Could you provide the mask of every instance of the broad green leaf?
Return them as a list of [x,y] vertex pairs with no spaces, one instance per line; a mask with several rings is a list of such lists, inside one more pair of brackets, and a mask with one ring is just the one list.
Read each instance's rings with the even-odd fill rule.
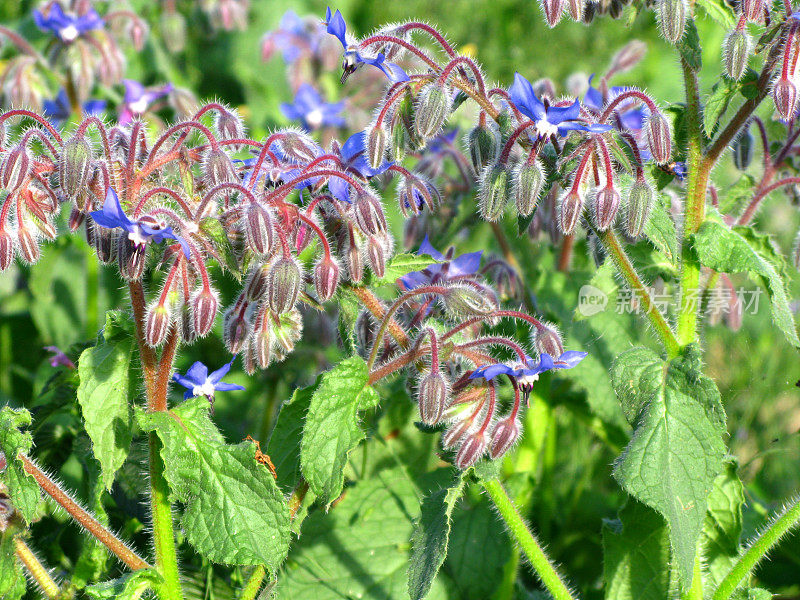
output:
[[733,13],[730,7],[722,0],[698,0],[697,5],[701,6],[708,16],[710,17],[720,25],[727,30],[733,29],[735,24]]
[[[419,497],[412,484],[401,468],[379,471],[372,479],[359,481],[347,490],[335,507],[328,512],[317,509],[308,516],[302,526],[302,532],[278,578],[276,593],[278,600],[311,599],[315,600],[398,599],[407,597],[409,546],[415,520],[419,515]],[[445,595],[444,582],[438,577],[427,600],[443,600],[451,596]]]
[[211,240],[221,266],[229,270],[233,276],[240,280],[243,269],[240,258],[231,242],[231,238],[227,235],[222,224],[218,218],[210,217],[202,220],[199,227]]
[[723,214],[727,214],[731,212],[739,212],[753,196],[753,190],[756,183],[754,177],[744,172],[734,184],[721,191],[719,195],[719,209]]
[[604,523],[602,532],[605,597],[610,600],[661,600],[670,597],[671,582],[669,529],[661,515],[645,505],[631,498],[620,511],[618,520]]
[[722,440],[724,429],[724,415],[718,391],[714,383],[702,373],[698,349],[690,347],[686,356],[666,362],[654,353],[641,348],[628,350],[619,356],[612,371],[612,378],[627,418],[636,423],[632,439],[615,464],[613,474],[623,488],[634,497],[662,514],[669,525],[671,545],[680,580],[686,588],[690,583],[697,544],[706,511],[707,499],[716,477],[721,470],[725,447]]
[[425,254],[421,254],[403,253],[395,256],[387,263],[384,276],[375,282],[377,285],[394,284],[397,279],[412,272],[422,270],[436,262],[436,260]]
[[[727,110],[730,103],[737,93],[739,89],[739,83],[729,79],[723,78],[713,86],[711,93],[705,102],[703,117],[703,124],[706,135],[710,137],[716,130],[720,121]],[[715,0],[705,0],[710,3]]]
[[645,225],[644,232],[646,236],[665,257],[675,266],[678,262],[679,248],[676,231],[675,224],[669,211],[669,198],[663,194],[658,194],[651,213],[650,217]]
[[421,505],[421,514],[414,527],[412,538],[412,552],[408,573],[408,592],[411,600],[422,600],[426,597],[447,555],[452,513],[463,491],[464,479],[460,478],[453,487],[439,490],[425,497]]
[[343,471],[350,453],[366,435],[359,426],[358,412],[377,405],[379,400],[377,392],[368,385],[369,374],[366,363],[362,358],[356,356],[344,360],[323,375],[311,399],[303,432],[301,447],[301,466],[303,475],[313,491],[326,503],[330,504],[341,492],[344,481]]
[[686,25],[684,34],[676,46],[681,56],[693,71],[699,72],[702,66],[702,54],[699,36],[694,20],[690,18],[686,20]]
[[4,600],[18,600],[24,596],[26,591],[27,583],[23,568],[15,553],[15,539],[19,532],[15,527],[11,526],[0,532],[0,597]]
[[747,272],[763,278],[770,296],[773,319],[793,346],[800,347],[800,340],[789,304],[789,300],[783,280],[773,264],[747,241],[738,230],[732,230],[718,220],[710,219],[704,222],[694,237],[694,247],[702,264],[720,272],[732,273]]
[[12,503],[28,523],[32,522],[37,516],[37,509],[40,499],[40,489],[34,478],[25,472],[22,463],[17,457],[20,453],[28,454],[33,444],[32,436],[29,432],[20,430],[20,428],[29,426],[32,421],[30,412],[24,409],[15,410],[8,406],[4,406],[0,411],[0,453],[5,455],[7,465],[5,470],[0,473],[0,482],[5,485]]
[[269,470],[255,460],[255,446],[251,441],[229,446],[209,417],[209,403],[203,396],[186,401],[170,411],[155,413],[138,412],[137,417],[143,430],[157,432],[163,444],[162,454],[166,468],[166,478],[177,499],[186,504],[181,523],[189,541],[200,553],[213,562],[240,565],[264,565],[274,572],[283,561],[288,550],[289,537],[289,515],[285,500]]
[[145,591],[157,589],[163,580],[159,574],[153,569],[143,569],[124,575],[117,579],[95,584],[87,587],[84,591],[88,597],[98,600],[139,600]]
[[86,431],[91,439],[93,454],[101,464],[103,485],[110,491],[114,481],[115,474],[127,457],[131,442],[132,416],[130,398],[132,393],[131,376],[134,341],[125,331],[119,331],[119,324],[114,322],[115,314],[109,313],[106,326],[96,345],[83,351],[78,364],[80,383],[77,392],[77,398],[82,411]]
[[300,458],[300,449],[303,427],[312,396],[319,382],[311,386],[295,389],[291,399],[282,405],[276,423],[270,436],[267,448],[267,453],[272,461],[276,471],[278,484],[284,492],[290,492],[294,489],[301,477]]

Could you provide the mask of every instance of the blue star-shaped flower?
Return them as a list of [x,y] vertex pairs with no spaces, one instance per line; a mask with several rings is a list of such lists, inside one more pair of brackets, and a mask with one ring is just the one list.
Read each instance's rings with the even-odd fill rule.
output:
[[548,138],[552,136],[566,137],[570,131],[581,131],[598,133],[607,131],[612,128],[608,125],[588,125],[578,120],[580,113],[580,102],[576,99],[572,105],[564,107],[547,106],[536,97],[531,83],[519,73],[515,73],[515,82],[508,90],[511,99],[519,110],[523,114],[534,122],[538,138]]
[[181,237],[174,233],[171,226],[157,227],[152,221],[133,221],[124,213],[117,195],[113,188],[109,188],[101,211],[91,211],[90,215],[99,226],[110,229],[121,228],[128,233],[128,239],[137,246],[144,246],[150,242],[159,243],[166,239],[176,240],[181,246],[184,254],[188,259],[190,255],[190,249],[186,241]]
[[[341,162],[341,169],[351,175],[365,179],[384,173],[394,163],[386,161],[377,168],[372,168],[366,156],[366,133],[362,131],[350,136],[340,148],[337,142],[333,143],[331,153],[338,155]],[[331,177],[328,182],[328,187],[331,195],[343,202],[350,203],[350,183],[339,177]]]
[[343,84],[347,77],[355,71],[360,64],[369,64],[381,70],[391,82],[402,82],[410,79],[403,69],[396,64],[386,61],[384,53],[379,53],[375,56],[365,56],[360,52],[355,44],[348,42],[345,22],[339,10],[332,14],[329,6],[326,12],[326,20],[327,32],[338,38],[344,49],[343,72],[341,80]]
[[291,8],[282,16],[277,29],[268,33],[264,38],[262,51],[267,59],[276,49],[280,49],[285,62],[291,64],[298,60],[306,53],[316,54],[319,49],[321,38],[326,35],[325,27],[318,22],[312,25],[298,15]]
[[209,374],[208,369],[202,362],[196,362],[190,367],[185,376],[183,376],[177,373],[173,374],[173,380],[188,389],[184,394],[184,400],[201,395],[213,400],[216,391],[221,391],[244,390],[244,386],[222,382],[221,380],[229,371],[235,358],[230,361],[219,369]]
[[422,270],[406,274],[398,279],[398,285],[402,290],[407,291],[425,285],[439,284],[448,281],[473,276],[478,272],[482,255],[482,251],[463,254],[453,259],[453,249],[449,250],[446,256],[431,246],[427,234],[417,253],[421,255],[429,255],[438,261]]
[[511,365],[501,363],[483,366],[478,368],[470,375],[470,379],[482,378],[490,380],[502,374],[515,378],[518,382],[524,388],[533,384],[543,372],[556,369],[571,369],[578,365],[588,354],[587,352],[573,351],[565,351],[555,360],[548,354],[542,354],[538,361],[528,356],[524,363],[518,362]]
[[59,3],[53,3],[46,15],[41,11],[34,9],[33,14],[34,21],[40,30],[54,34],[64,43],[69,43],[90,31],[104,28],[104,21],[95,10],[90,8],[83,15],[69,14],[65,13]]
[[147,88],[137,81],[126,79],[122,81],[125,89],[124,99],[123,100],[124,104],[120,115],[119,122],[124,125],[130,123],[132,119],[146,112],[152,103],[158,99],[167,95],[174,89],[171,83],[165,85],[157,88]]
[[344,108],[344,102],[330,103],[323,101],[321,94],[311,85],[303,83],[298,89],[293,103],[283,103],[279,106],[284,115],[289,119],[301,121],[307,130],[316,130],[325,126],[342,127],[346,124],[341,114]]
[[[69,118],[71,114],[71,109],[68,97],[66,91],[62,88],[53,100],[45,100],[43,104],[43,110],[45,114],[52,123],[58,126]],[[82,106],[84,115],[96,115],[102,113],[106,108],[107,103],[103,100],[88,100]]]
[[[649,112],[641,108],[626,108],[624,104],[618,110],[623,126],[627,129],[637,132],[641,130],[644,122]],[[589,77],[589,87],[583,99],[583,105],[597,112],[601,112],[604,107],[603,97],[600,91],[591,85],[594,75]],[[611,99],[622,93],[631,89],[630,87],[616,86],[612,86],[609,91]]]

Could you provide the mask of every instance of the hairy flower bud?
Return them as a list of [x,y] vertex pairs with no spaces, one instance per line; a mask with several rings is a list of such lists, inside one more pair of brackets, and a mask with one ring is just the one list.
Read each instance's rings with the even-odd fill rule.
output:
[[270,265],[259,265],[252,268],[249,272],[242,292],[248,302],[257,302],[264,296],[267,290],[267,280],[270,269]]
[[569,235],[574,232],[583,210],[584,203],[584,199],[582,195],[574,191],[570,190],[559,201],[556,212],[556,221],[558,225],[558,229],[565,235]]
[[387,255],[384,245],[381,240],[374,236],[370,236],[367,242],[367,257],[370,267],[375,275],[379,278],[383,278],[385,274]]
[[418,136],[423,139],[429,139],[435,136],[441,129],[450,113],[452,106],[451,94],[448,89],[436,82],[432,82],[422,89],[417,100],[414,121],[415,130]]
[[741,0],[741,8],[742,14],[744,14],[748,21],[755,22],[763,22],[765,5],[764,0]]
[[499,220],[502,216],[509,199],[510,191],[510,184],[508,171],[502,165],[497,164],[485,168],[481,177],[479,193],[479,205],[480,213],[483,219],[488,221],[495,222]]
[[647,138],[649,148],[654,160],[659,164],[665,164],[670,161],[671,155],[671,137],[669,124],[665,116],[659,111],[653,111],[647,121]]
[[383,163],[385,159],[387,139],[388,135],[386,129],[381,125],[374,124],[368,128],[367,135],[367,158],[370,166],[374,169],[378,169]]
[[684,34],[686,25],[686,15],[687,11],[686,0],[658,0],[657,7],[658,19],[660,30],[665,39],[671,43],[676,44],[680,41]]
[[447,311],[456,319],[491,315],[497,308],[496,301],[474,287],[464,283],[457,283],[448,288],[446,292],[442,295],[442,300]]
[[219,303],[217,296],[211,288],[200,288],[193,296],[191,300],[191,317],[192,328],[197,336],[203,337],[211,331],[218,311]]
[[167,306],[156,303],[147,309],[145,317],[145,339],[148,345],[152,347],[160,346],[165,340],[171,324],[171,315]]
[[584,9],[585,0],[568,0],[567,5],[568,11],[571,19],[575,21],[580,21],[582,17]]
[[280,315],[274,315],[270,322],[271,324],[271,334],[274,340],[273,351],[274,349],[274,359],[281,362],[294,348],[297,341],[302,337],[303,327],[302,317],[298,309],[294,308],[293,309]]
[[563,341],[557,329],[554,325],[547,324],[543,324],[543,326],[537,329],[533,336],[534,347],[539,354],[547,354],[554,358],[559,358],[564,351]]
[[315,266],[314,271],[314,283],[317,297],[320,302],[324,302],[330,299],[334,294],[338,286],[340,269],[336,261],[330,255],[324,255]]
[[27,149],[21,145],[17,145],[8,152],[4,158],[0,172],[0,186],[11,194],[21,187],[28,177],[32,169],[32,159]]
[[129,238],[126,232],[123,231],[117,238],[117,257],[118,267],[123,278],[127,280],[133,281],[141,279],[144,270],[147,246],[134,244]]
[[92,239],[91,243],[95,250],[99,260],[106,265],[113,261],[114,234],[112,230],[97,226],[93,221],[87,219],[86,224],[87,235],[91,230],[91,235]]
[[475,464],[482,456],[486,450],[487,440],[485,433],[481,431],[477,431],[466,438],[461,444],[456,454],[454,464],[459,469],[464,470]]
[[170,53],[176,54],[182,52],[186,43],[186,21],[182,14],[176,11],[163,11],[161,17],[160,24],[161,38],[164,42],[167,49]]
[[299,263],[292,257],[281,257],[271,265],[267,281],[267,301],[272,311],[279,315],[289,311],[295,306],[302,282],[302,272]]
[[251,326],[246,315],[249,305],[241,294],[236,301],[225,313],[223,320],[223,340],[226,347],[231,354],[237,354],[241,349],[245,341],[249,335]]
[[593,222],[600,231],[606,231],[614,224],[621,200],[620,194],[614,187],[606,186],[596,192],[593,198],[592,209]]
[[795,112],[797,101],[797,91],[793,82],[786,78],[781,78],[773,85],[773,97],[776,110],[778,114],[782,119],[787,120],[791,118]]
[[0,229],[0,272],[7,270],[10,266],[14,257],[14,241],[12,235],[3,229]]
[[348,277],[351,282],[358,283],[362,281],[364,274],[364,268],[362,254],[360,249],[354,240],[347,244],[346,256]]
[[220,148],[212,149],[207,153],[203,167],[203,171],[207,187],[212,188],[222,183],[237,182],[238,178],[232,162],[228,155]]
[[541,0],[542,6],[546,21],[549,27],[553,28],[559,23],[561,19],[566,6],[565,5],[565,0]]
[[428,373],[420,379],[418,391],[418,403],[420,415],[422,422],[427,425],[434,425],[441,421],[443,412],[447,401],[449,385],[445,378],[438,369]]
[[219,135],[219,139],[227,141],[241,139],[245,137],[245,129],[241,119],[235,110],[226,108],[226,110],[217,112],[215,122],[215,129]]
[[491,435],[490,448],[490,455],[492,459],[496,459],[506,453],[516,442],[519,438],[521,431],[521,427],[518,420],[510,416],[497,422],[494,427]]
[[291,130],[282,130],[279,142],[283,153],[289,161],[293,162],[304,163],[308,162],[316,158],[318,145],[309,135],[302,131],[289,129]]
[[275,233],[272,216],[269,209],[256,202],[252,202],[246,208],[244,220],[244,226],[245,234],[248,246],[256,253],[262,255],[269,255],[275,247]]
[[386,231],[387,225],[383,207],[379,199],[376,195],[365,188],[363,191],[358,191],[352,205],[352,211],[356,223],[361,231],[368,235],[377,235]]
[[468,419],[462,421],[458,421],[452,426],[447,429],[442,436],[441,440],[443,448],[447,450],[452,448],[473,428],[473,422]]
[[17,242],[21,258],[26,262],[30,264],[36,263],[40,257],[40,250],[38,240],[32,231],[27,226],[20,226],[17,232]]
[[617,73],[625,72],[630,70],[636,66],[645,56],[647,49],[647,45],[643,42],[639,40],[632,40],[617,52],[612,59],[611,64],[610,71]]
[[273,349],[273,342],[271,332],[271,313],[266,307],[262,307],[259,312],[256,318],[256,326],[249,343],[250,348],[250,352],[259,368],[266,369],[270,364],[274,358]]
[[544,171],[540,162],[537,160],[532,164],[528,164],[526,160],[522,162],[514,169],[513,176],[513,187],[514,197],[517,209],[520,215],[525,216],[529,216],[536,208],[545,178]]
[[92,149],[85,137],[76,135],[66,141],[63,146],[59,158],[59,166],[58,171],[60,188],[70,200],[75,201],[84,190],[91,174]]
[[725,39],[723,46],[723,60],[726,73],[731,79],[738,80],[742,77],[748,64],[748,60],[751,49],[751,39],[745,30],[736,28],[729,32]]
[[645,226],[650,216],[651,211],[655,201],[655,192],[652,188],[643,177],[637,179],[631,187],[628,198],[625,214],[625,232],[630,238],[635,239],[641,236]]
[[736,168],[743,171],[747,169],[752,160],[754,152],[754,139],[749,127],[745,127],[733,143],[733,160]]
[[498,156],[500,148],[500,139],[498,129],[490,124],[479,124],[468,133],[467,140],[467,145],[470,157],[475,173],[481,173],[489,164],[493,164]]

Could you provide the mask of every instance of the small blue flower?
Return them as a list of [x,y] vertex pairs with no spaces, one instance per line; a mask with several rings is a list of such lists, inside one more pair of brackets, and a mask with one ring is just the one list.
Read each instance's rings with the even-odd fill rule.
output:
[[[341,163],[341,169],[347,173],[363,179],[367,179],[383,173],[394,163],[386,161],[377,168],[372,168],[366,156],[366,133],[362,131],[349,137],[340,148],[334,140],[331,152],[339,156]],[[350,203],[350,183],[339,177],[331,177],[328,182],[328,187],[332,196],[346,203]]]
[[684,181],[688,173],[686,163],[681,161],[672,164],[671,169],[672,172],[676,177],[679,181]]
[[330,103],[323,101],[321,94],[311,85],[303,83],[298,89],[293,103],[282,103],[279,108],[288,119],[301,121],[307,130],[316,130],[326,126],[341,127],[345,126],[345,121],[341,114],[344,108],[344,102]]
[[548,354],[542,354],[538,361],[528,356],[524,362],[518,362],[511,365],[501,363],[483,366],[478,368],[470,375],[470,379],[482,378],[487,380],[491,380],[499,375],[504,374],[515,378],[525,393],[529,393],[533,384],[543,372],[556,369],[571,369],[578,365],[589,353],[579,351],[565,351],[555,360]]
[[147,111],[151,104],[158,99],[167,95],[173,90],[173,86],[169,83],[157,88],[145,88],[141,83],[128,79],[122,80],[125,88],[124,103],[119,120],[120,124],[125,125],[129,123],[136,117]]
[[590,125],[578,120],[580,115],[580,102],[576,99],[572,105],[564,107],[557,107],[545,105],[536,96],[530,82],[518,73],[515,73],[515,82],[509,89],[509,95],[519,111],[534,122],[538,138],[548,138],[553,136],[566,137],[570,131],[581,131],[599,133],[612,129],[609,125],[594,124]]
[[202,362],[196,362],[190,367],[185,376],[183,376],[177,373],[173,374],[173,380],[188,389],[184,394],[184,400],[201,395],[213,400],[216,391],[221,391],[244,390],[244,386],[222,382],[221,380],[229,371],[235,358],[230,361],[219,369],[209,374],[208,369]]
[[[62,88],[53,100],[45,100],[43,104],[43,110],[45,114],[52,123],[58,126],[70,117],[72,111],[66,91]],[[84,115],[96,115],[102,113],[106,108],[107,103],[103,100],[88,100],[82,106]]]
[[329,6],[326,12],[326,20],[327,32],[338,38],[344,49],[344,54],[342,82],[357,69],[360,64],[369,64],[381,70],[391,82],[402,82],[410,79],[403,69],[396,64],[386,61],[384,53],[378,53],[375,57],[362,55],[355,44],[348,42],[345,22],[339,10],[332,14]]
[[313,26],[290,9],[282,16],[277,29],[268,33],[264,38],[262,44],[262,52],[266,61],[276,49],[280,48],[284,61],[291,65],[307,53],[314,55],[318,52],[322,38],[326,33],[324,25],[320,25],[318,21]]
[[47,15],[38,10],[34,10],[33,15],[34,21],[40,30],[52,33],[65,43],[69,43],[90,31],[104,28],[104,21],[95,10],[90,8],[82,15],[66,14],[58,2],[51,5]]
[[102,210],[90,212],[90,215],[97,224],[108,229],[121,228],[128,233],[128,239],[137,246],[142,247],[150,242],[159,243],[166,239],[176,240],[181,246],[184,254],[188,259],[190,255],[190,248],[185,240],[173,232],[172,227],[168,226],[158,226],[152,220],[144,221],[133,221],[124,213],[117,195],[113,188],[108,188],[105,201]]
[[449,281],[461,279],[473,276],[478,272],[482,255],[482,251],[463,254],[453,259],[453,249],[449,250],[446,256],[431,246],[427,234],[417,253],[421,255],[429,255],[439,262],[433,264],[420,271],[408,273],[398,279],[398,286],[405,291],[426,285],[440,284]]
[[427,152],[436,154],[452,148],[459,131],[458,127],[443,132],[428,141],[427,146]]
[[[627,129],[637,132],[641,130],[649,112],[640,107],[628,108],[624,104],[617,108],[623,125]],[[604,107],[603,97],[600,91],[591,85],[594,75],[588,79],[589,87],[584,97],[583,102],[584,106],[597,112],[601,112]],[[630,90],[633,88],[621,86],[612,86],[609,91],[610,100],[622,93]],[[638,104],[635,100],[632,104]]]

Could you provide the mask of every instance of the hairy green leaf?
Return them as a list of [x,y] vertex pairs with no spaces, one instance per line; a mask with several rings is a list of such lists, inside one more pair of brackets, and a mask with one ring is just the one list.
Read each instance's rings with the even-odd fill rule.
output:
[[28,453],[33,445],[32,435],[28,432],[19,429],[29,426],[32,421],[30,412],[24,409],[15,410],[8,406],[4,406],[0,411],[0,453],[5,455],[7,465],[5,470],[0,472],[0,480],[6,487],[12,503],[28,523],[35,520],[40,499],[40,489],[35,480],[25,472],[22,463],[17,457],[20,453]]
[[716,587],[729,572],[739,555],[739,543],[743,527],[742,510],[745,500],[743,486],[737,474],[737,463],[733,460],[728,460],[722,473],[715,479],[713,488],[708,498],[708,509],[705,519],[701,541],[704,559],[704,570],[707,579]]
[[139,410],[137,417],[143,430],[157,432],[163,444],[162,454],[166,468],[166,478],[175,497],[187,505],[181,521],[189,541],[202,554],[213,562],[242,565],[265,565],[274,572],[283,561],[288,550],[289,536],[289,517],[287,505],[270,471],[255,460],[255,445],[250,441],[228,446],[209,416],[209,403],[203,396],[186,401],[168,412],[148,413]]
[[451,527],[451,519],[453,510],[462,494],[464,486],[464,478],[459,478],[455,485],[449,488],[439,490],[425,497],[421,506],[421,515],[414,527],[412,538],[412,553],[409,565],[408,578],[408,591],[411,600],[421,600],[427,597],[435,578],[446,558]]
[[377,285],[394,284],[397,279],[411,272],[423,270],[437,261],[430,256],[425,254],[419,254],[405,253],[396,255],[387,263],[384,276],[375,282]]
[[644,231],[645,235],[666,258],[675,266],[678,262],[679,248],[676,231],[675,224],[669,211],[669,198],[663,194],[658,194],[649,218],[645,226]]
[[366,363],[362,358],[356,356],[344,360],[323,375],[311,399],[303,432],[301,447],[301,466],[303,475],[313,491],[326,503],[332,502],[341,492],[344,481],[343,471],[350,453],[365,436],[359,425],[358,411],[377,406],[379,400],[377,392],[368,385],[369,374]]
[[[704,107],[703,118],[704,129],[707,136],[712,136],[716,130],[721,119],[727,110],[730,103],[737,93],[739,89],[739,83],[730,79],[724,78],[713,86],[710,96],[707,99]],[[710,3],[714,0],[705,0]]]
[[157,589],[162,581],[161,576],[153,569],[143,569],[124,575],[117,579],[88,586],[84,591],[91,598],[98,600],[138,600],[146,590]]
[[729,273],[746,272],[761,277],[770,296],[773,319],[790,343],[796,347],[800,347],[800,340],[789,304],[789,300],[784,283],[774,264],[756,247],[750,244],[740,231],[732,230],[716,219],[709,219],[704,222],[694,237],[694,247],[702,264],[718,271]]
[[694,20],[690,18],[686,22],[685,33],[676,46],[681,56],[693,71],[699,72],[702,67],[702,52],[698,32]]
[[735,24],[734,16],[731,8],[722,0],[698,0],[697,4],[702,7],[706,14],[720,25],[727,30],[733,29]]
[[297,484],[301,477],[300,458],[300,449],[303,427],[312,396],[318,384],[319,380],[314,384],[307,387],[295,389],[291,399],[282,405],[276,423],[270,436],[267,448],[267,453],[272,461],[276,471],[278,484],[284,492],[291,492]]
[[684,586],[688,586],[691,579],[696,548],[706,511],[706,502],[715,478],[721,470],[725,449],[722,439],[724,431],[724,414],[716,384],[702,373],[698,350],[691,346],[686,356],[667,362],[644,348],[634,348],[619,355],[612,371],[612,379],[627,418],[636,424],[632,439],[615,464],[613,474],[626,491],[664,516],[670,528],[670,538],[677,570]]
[[27,585],[25,574],[22,566],[15,553],[15,539],[19,532],[15,527],[9,527],[0,533],[0,597],[4,600],[18,600],[25,595]]

